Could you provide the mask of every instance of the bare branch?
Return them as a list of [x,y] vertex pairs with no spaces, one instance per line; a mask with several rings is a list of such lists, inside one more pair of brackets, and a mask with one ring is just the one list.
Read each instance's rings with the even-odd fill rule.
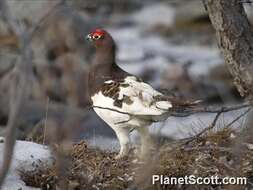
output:
[[[129,116],[133,116],[135,115],[127,112],[123,112],[112,108],[103,107],[99,106],[92,106],[92,108],[96,108],[101,109],[112,111],[122,114],[129,115]],[[137,116],[136,114],[135,116]]]
[[203,4],[206,11],[207,11],[207,5],[205,0],[202,0],[202,4]]
[[186,145],[202,136],[202,135],[208,131],[209,131],[215,127],[218,120],[220,116],[223,112],[221,111],[217,113],[213,121],[209,127],[205,128],[197,134],[195,136],[188,138],[190,139],[185,142],[182,144]]
[[252,109],[252,107],[249,108],[244,112],[238,116],[228,124],[224,127],[227,128],[228,128],[232,125],[237,121],[249,113]]
[[20,63],[16,65],[15,70],[16,68],[16,79],[12,85],[11,88],[10,100],[9,104],[10,108],[9,116],[6,133],[4,155],[3,161],[0,173],[0,189],[7,174],[10,165],[14,147],[15,143],[15,136],[16,128],[17,124],[24,101],[28,92],[28,85],[29,79],[27,78],[31,75],[32,67],[32,52],[30,46],[30,36],[24,31],[24,27],[16,22],[15,21],[11,14],[8,6],[6,0],[1,0],[0,5],[1,13],[3,18],[9,25],[12,31],[15,33],[19,40],[21,49],[21,54],[22,54],[21,58]]
[[[197,139],[207,132],[214,128],[215,127],[218,120],[222,113],[224,113],[224,111],[225,110],[226,111],[230,109],[228,109],[222,108],[224,109],[223,111],[221,108],[220,112],[217,113],[213,121],[209,127],[205,128],[196,135],[187,139],[186,138],[183,144],[185,145],[188,144],[193,141]],[[252,107],[249,108],[244,112],[237,117],[224,127],[225,128],[227,128],[234,124],[234,123],[243,117],[252,110]],[[231,106],[230,108],[231,111]]]

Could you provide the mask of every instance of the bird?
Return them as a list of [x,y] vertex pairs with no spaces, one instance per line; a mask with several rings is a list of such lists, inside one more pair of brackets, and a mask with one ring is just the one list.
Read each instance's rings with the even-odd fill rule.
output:
[[138,77],[127,72],[120,68],[116,62],[117,46],[112,36],[105,30],[101,28],[98,28],[91,31],[85,38],[92,44],[95,49],[95,54],[92,60],[88,78],[88,89],[93,108],[96,114],[108,125],[113,129],[120,143],[120,149],[118,155],[115,157],[118,159],[128,155],[131,145],[129,135],[132,130],[137,130],[140,136],[140,146],[138,154],[140,157],[144,157],[148,155],[151,149],[155,147],[154,142],[149,131],[149,127],[152,123],[166,120],[173,113],[182,111],[189,107],[193,107],[196,103],[191,101],[183,101],[177,98],[165,95],[155,89],[150,85],[144,82]]

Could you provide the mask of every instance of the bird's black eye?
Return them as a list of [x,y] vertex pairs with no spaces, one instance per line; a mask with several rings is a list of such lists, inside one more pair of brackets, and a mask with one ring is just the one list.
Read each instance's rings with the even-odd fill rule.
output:
[[93,39],[96,40],[100,39],[102,37],[99,35],[95,34],[94,36],[93,34]]

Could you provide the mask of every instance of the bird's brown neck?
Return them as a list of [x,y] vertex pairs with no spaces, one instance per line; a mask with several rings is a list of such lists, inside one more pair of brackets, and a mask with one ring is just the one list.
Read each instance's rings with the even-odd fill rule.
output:
[[89,76],[89,92],[90,96],[91,96],[99,91],[99,90],[103,85],[105,81],[110,80],[116,80],[124,78],[127,74],[127,73],[120,68],[116,63],[115,56],[115,49],[104,49],[100,48],[102,49],[97,49],[95,56],[90,69]]
[[115,48],[107,48],[99,47],[101,48],[97,48],[94,59],[92,64],[95,65],[107,65],[108,67],[115,63],[115,57],[116,52]]

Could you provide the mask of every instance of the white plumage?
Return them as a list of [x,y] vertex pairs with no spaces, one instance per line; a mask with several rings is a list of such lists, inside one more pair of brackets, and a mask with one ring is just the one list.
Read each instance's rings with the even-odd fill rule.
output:
[[[114,124],[125,121],[130,119],[129,115],[133,115],[140,118],[151,117],[160,116],[168,112],[169,108],[172,108],[172,104],[167,101],[162,101],[156,102],[154,97],[158,95],[162,95],[161,93],[155,90],[149,85],[143,82],[136,81],[136,78],[131,76],[125,79],[125,83],[129,84],[129,86],[125,88],[126,87],[120,87],[119,95],[118,100],[122,100],[124,95],[129,97],[134,102],[131,104],[127,104],[123,103],[122,108],[113,105],[114,100],[108,96],[104,96],[101,91],[100,91],[92,97],[93,105],[97,114],[103,118],[107,123]],[[116,111],[127,113],[123,114],[111,110],[118,110]],[[107,81],[104,83],[108,84],[114,81]],[[103,107],[101,108],[95,108],[97,107]]]
[[[162,101],[156,102],[155,97],[162,94],[154,89],[149,85],[143,82],[138,81],[134,76],[125,77],[124,84],[129,85],[126,87],[119,86],[119,94],[118,99],[122,100],[124,96],[129,97],[131,101],[131,105],[123,102],[122,107],[115,106],[113,98],[106,96],[100,91],[93,96],[91,98],[93,102],[94,110],[115,132],[120,141],[121,149],[119,156],[120,157],[126,154],[129,148],[129,133],[132,128],[137,129],[140,133],[142,141],[142,154],[146,154],[148,146],[152,146],[152,141],[149,135],[147,126],[151,124],[152,122],[162,120],[167,118],[168,111],[172,106],[171,102],[166,101]],[[115,81],[110,80],[105,82],[105,84],[109,84]]]

